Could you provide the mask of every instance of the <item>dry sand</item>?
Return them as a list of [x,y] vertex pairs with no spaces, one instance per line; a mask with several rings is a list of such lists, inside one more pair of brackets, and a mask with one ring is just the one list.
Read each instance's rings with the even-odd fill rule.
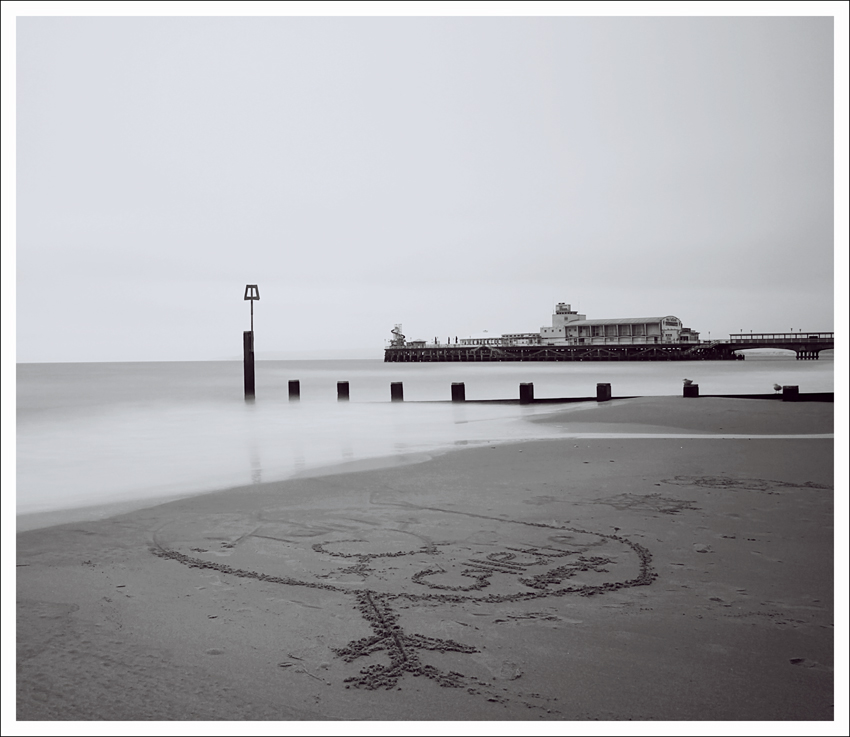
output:
[[414,465],[310,477],[204,495],[95,522],[72,523],[18,534],[18,720],[828,720],[833,718],[833,442],[829,438],[720,439],[705,433],[798,435],[832,433],[832,404],[743,400],[662,398],[618,401],[548,417],[569,432],[668,433],[670,438],[580,438],[480,447],[451,452]]

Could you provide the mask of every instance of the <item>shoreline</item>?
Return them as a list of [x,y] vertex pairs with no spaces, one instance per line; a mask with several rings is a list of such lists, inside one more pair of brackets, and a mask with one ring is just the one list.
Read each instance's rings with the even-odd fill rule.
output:
[[[660,396],[614,398],[602,404],[594,400],[567,400],[564,407],[542,416],[526,418],[526,422],[534,424],[554,424],[563,426],[563,437],[581,438],[606,437],[632,438],[649,437],[692,437],[681,431],[689,428],[708,437],[718,407],[730,401],[741,401],[741,397],[704,396],[697,400],[676,396]],[[95,521],[180,500],[245,488],[250,485],[239,485],[169,493],[157,498],[140,498],[73,507],[41,510],[16,514],[16,533],[76,522]],[[283,482],[292,479],[394,467],[424,462],[435,456],[478,445],[523,443],[544,439],[531,437],[527,439],[481,440],[461,441],[462,445],[443,445],[418,452],[389,454],[319,465],[251,486]],[[826,426],[819,418],[823,413],[811,408],[805,415],[802,426],[807,432],[786,435],[786,439],[835,437],[832,432],[814,433],[813,429],[825,430]],[[781,437],[779,432],[763,434],[731,431],[721,434],[715,430],[714,437],[736,439]],[[738,430],[762,429],[763,423],[749,424],[734,416],[731,421]],[[588,411],[593,414],[593,422],[571,422]],[[615,425],[631,428],[633,432],[603,432]],[[481,400],[477,403],[518,403],[518,400]],[[801,419],[798,415],[794,420],[796,429],[801,427]],[[695,411],[701,407],[713,410],[702,414]],[[676,418],[675,424],[669,424],[671,414]],[[546,404],[562,400],[541,400]],[[639,417],[635,410],[636,406],[642,408]],[[744,411],[753,405],[744,404]],[[699,400],[700,406],[692,405]]]
[[412,453],[381,456],[318,466],[300,471],[286,477],[249,485],[241,485],[171,494],[155,498],[147,498],[69,508],[64,508],[24,513],[16,515],[16,533],[20,533],[78,522],[91,522],[107,520],[113,517],[157,507],[168,503],[241,489],[251,489],[270,484],[280,484],[292,479],[378,469],[425,462],[441,452],[449,452],[453,449],[449,447],[440,451],[436,450],[429,453]]
[[[469,441],[464,447],[444,446],[427,452],[380,456],[317,466],[282,478],[249,485],[241,485],[184,493],[177,493],[161,497],[22,513],[16,516],[16,534],[75,523],[104,521],[114,517],[154,508],[173,502],[241,490],[255,489],[259,486],[276,485],[292,480],[330,476],[393,468],[424,463],[448,453],[459,452],[486,445],[520,445],[528,443],[559,443],[561,438],[531,438],[524,440]],[[777,434],[750,435],[740,434],[711,434],[706,432],[695,434],[669,432],[665,433],[600,433],[588,432],[565,433],[563,439],[596,440],[605,439],[642,440],[666,440],[685,439],[720,440],[834,440],[834,433],[815,434],[811,433],[789,435]]]
[[[390,467],[358,463],[288,479],[187,497],[97,521],[75,522],[18,533],[18,719],[23,720],[556,720],[829,720],[833,718],[833,439],[782,439],[779,434],[831,434],[832,405],[769,403],[757,414],[732,399],[694,403],[652,400],[548,415],[542,421],[588,430],[665,419],[669,436],[633,438],[617,433],[458,447]],[[747,441],[712,437],[721,430],[768,436]]]

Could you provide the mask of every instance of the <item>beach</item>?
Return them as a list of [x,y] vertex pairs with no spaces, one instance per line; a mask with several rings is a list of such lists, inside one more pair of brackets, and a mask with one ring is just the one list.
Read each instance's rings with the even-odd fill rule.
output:
[[229,488],[95,521],[71,522],[17,534],[18,720],[833,720],[833,404],[710,398],[652,397],[588,405],[580,411],[556,411],[533,419],[563,433],[554,439],[474,445],[450,451],[311,470],[284,481]]

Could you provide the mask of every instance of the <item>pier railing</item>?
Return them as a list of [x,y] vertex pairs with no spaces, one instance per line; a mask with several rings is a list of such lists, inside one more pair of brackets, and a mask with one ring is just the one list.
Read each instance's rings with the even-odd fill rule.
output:
[[786,343],[834,342],[834,332],[793,332],[789,333],[748,333],[730,334],[730,342],[737,343],[753,343],[760,344],[775,343],[779,342]]
[[577,348],[595,346],[680,346],[690,349],[734,343],[763,344],[790,343],[834,343],[834,332],[800,332],[781,333],[746,333],[730,334],[729,340],[721,339],[681,342],[665,342],[661,340],[652,340],[657,336],[632,336],[639,340],[624,340],[625,336],[595,336],[587,338],[585,343],[573,342],[567,344],[554,346],[544,343],[535,343],[495,337],[474,340],[465,339],[454,342],[409,342],[403,345],[391,344],[386,349],[469,349],[482,347],[505,348],[535,348],[560,347]]
[[384,358],[385,362],[490,362],[513,361],[600,361],[683,360],[734,360],[739,358],[727,344],[701,346],[694,343],[642,343],[638,344],[621,344],[547,345],[499,346],[491,345],[411,346],[386,348]]

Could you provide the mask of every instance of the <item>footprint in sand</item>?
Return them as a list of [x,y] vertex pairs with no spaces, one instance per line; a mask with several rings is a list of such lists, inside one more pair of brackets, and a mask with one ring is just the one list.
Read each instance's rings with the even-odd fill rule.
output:
[[782,563],[783,561],[779,559],[773,558],[765,554],[760,551],[750,551],[752,555],[754,555],[766,561],[774,563]]
[[832,667],[822,664],[817,661],[811,660],[804,658],[791,658],[789,661],[791,665],[799,666],[816,670],[827,671],[833,671]]

